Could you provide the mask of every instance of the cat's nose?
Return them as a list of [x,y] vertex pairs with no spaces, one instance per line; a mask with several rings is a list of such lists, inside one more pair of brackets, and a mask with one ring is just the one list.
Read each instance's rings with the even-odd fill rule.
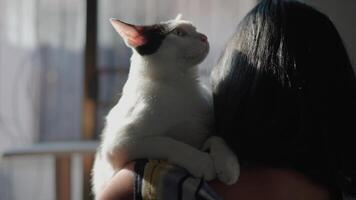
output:
[[199,37],[202,42],[207,42],[208,40],[207,36],[203,34],[200,34]]

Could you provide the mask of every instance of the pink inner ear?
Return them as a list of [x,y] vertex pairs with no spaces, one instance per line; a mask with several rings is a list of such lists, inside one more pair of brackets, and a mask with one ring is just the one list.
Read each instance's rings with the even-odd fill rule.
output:
[[116,31],[117,31],[131,47],[135,47],[135,48],[143,45],[146,44],[147,41],[143,34],[143,29],[145,29],[141,26],[137,26],[125,23],[119,20],[115,19],[110,19],[111,23]]

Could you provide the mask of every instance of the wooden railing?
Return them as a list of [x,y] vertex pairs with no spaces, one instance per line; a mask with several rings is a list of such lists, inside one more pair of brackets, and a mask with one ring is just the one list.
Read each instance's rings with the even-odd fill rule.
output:
[[[55,156],[55,171],[56,195],[55,193],[56,200],[71,200],[71,158],[73,154],[79,154],[83,155],[83,161],[88,160],[84,158],[92,158],[99,144],[99,141],[78,141],[76,142],[60,142],[40,143],[27,146],[12,148],[14,149],[9,149],[2,154],[2,156],[4,159],[12,157],[27,156],[36,156],[40,155],[49,156]],[[89,194],[83,194],[83,199],[86,200]],[[84,183],[83,181],[83,185],[89,185],[89,183]],[[84,164],[83,167],[87,167]]]

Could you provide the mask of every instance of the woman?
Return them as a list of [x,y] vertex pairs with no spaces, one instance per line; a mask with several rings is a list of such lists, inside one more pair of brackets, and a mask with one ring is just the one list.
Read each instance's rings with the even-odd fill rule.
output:
[[[355,194],[356,166],[351,137],[356,131],[354,124],[356,117],[356,81],[348,56],[337,31],[329,19],[323,14],[300,2],[273,0],[265,0],[260,3],[244,18],[230,41],[217,66],[213,69],[212,76],[217,133],[226,141],[239,157],[241,166],[241,178],[235,185],[226,186],[216,181],[209,183],[219,196],[228,199],[340,199],[347,195]],[[141,179],[134,183],[133,178],[139,171],[137,167],[133,173],[134,164],[130,164],[127,169],[117,174],[103,194],[101,199],[110,199],[114,196],[132,198],[133,184],[139,189]],[[158,191],[166,188],[152,183]]]

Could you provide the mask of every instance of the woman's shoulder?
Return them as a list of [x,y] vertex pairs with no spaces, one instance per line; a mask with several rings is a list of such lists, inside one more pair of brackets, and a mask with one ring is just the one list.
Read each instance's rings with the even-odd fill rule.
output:
[[223,199],[227,200],[232,199],[258,200],[263,199],[267,200],[272,199],[281,199],[326,200],[331,199],[331,194],[327,189],[313,181],[301,173],[294,170],[269,168],[241,168],[241,175],[239,181],[233,185],[227,186],[217,180],[209,182],[193,177],[183,169],[169,164],[163,161],[155,161],[139,160],[134,163],[130,163],[122,170],[117,173],[112,179],[98,199],[100,200],[123,199],[121,200],[130,199],[165,199],[165,197],[180,196],[191,196],[193,199],[198,195],[200,199]]
[[316,183],[301,173],[294,170],[286,169],[264,168],[251,168],[241,167],[241,174],[239,180],[235,185],[227,186],[218,181],[209,182],[209,184],[222,198],[227,200],[232,199],[242,199],[257,200],[262,199],[266,200],[287,199],[291,200],[295,199],[312,200],[326,200],[331,199],[328,190],[322,186]]

